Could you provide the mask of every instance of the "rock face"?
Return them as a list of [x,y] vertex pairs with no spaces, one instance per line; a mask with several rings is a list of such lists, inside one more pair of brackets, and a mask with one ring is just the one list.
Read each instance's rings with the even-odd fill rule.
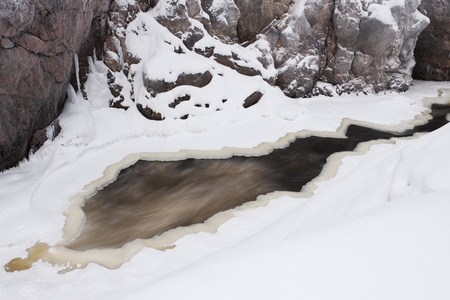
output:
[[[273,58],[274,66],[278,71],[278,76],[276,81],[276,85],[280,86],[286,95],[293,97],[307,96],[311,93],[314,86],[325,69],[327,58],[326,53],[327,47],[330,42],[334,42],[329,39],[332,35],[330,23],[332,18],[334,3],[330,0],[323,0],[321,1],[311,1],[306,4],[300,3],[296,3],[284,17],[268,29],[267,33],[263,34],[260,38],[267,40],[271,51],[266,51],[266,53],[270,53]],[[334,49],[329,48],[330,56],[334,55]]]
[[[1,0],[0,8],[0,170],[10,167],[26,156],[29,150],[42,144],[45,129],[59,114],[64,104],[68,83],[83,90],[83,83],[87,76],[88,56],[93,55],[93,49],[109,69],[107,79],[112,97],[111,106],[125,109],[134,104],[142,114],[151,120],[163,120],[165,116],[147,105],[154,97],[180,86],[203,87],[220,74],[191,62],[202,55],[247,76],[260,76],[270,84],[278,86],[290,97],[306,97],[317,94],[339,94],[349,92],[373,93],[386,90],[403,91],[411,85],[411,72],[414,65],[414,49],[418,37],[430,20],[418,11],[419,0],[161,0]],[[432,25],[421,35],[416,52],[418,63],[414,73],[418,78],[430,80],[449,80],[450,64],[450,3],[446,0],[423,0],[419,10],[431,19]],[[144,46],[146,53],[127,39],[137,39],[162,25],[175,36],[172,40],[157,41],[173,48],[173,60],[165,64],[173,78],[152,78],[152,69],[162,67],[157,60],[150,59],[157,47]],[[134,86],[136,78],[142,81],[149,95],[141,104],[135,97]],[[189,101],[190,94],[175,95],[169,106],[172,110],[183,102]],[[255,105],[263,95],[255,90],[244,102],[243,107]],[[181,59],[183,53],[197,70],[177,69],[185,64]],[[74,76],[75,53],[79,58],[80,77]],[[136,77],[138,63],[143,69],[143,74]],[[138,14],[142,11],[147,12],[145,16]]]
[[[246,76],[263,75],[266,70],[276,70],[276,75],[264,76],[267,81],[278,86],[290,97],[303,97],[323,92],[315,86],[318,81],[332,84],[337,93],[352,92],[374,93],[386,90],[405,91],[411,84],[411,71],[414,64],[413,53],[418,36],[428,24],[428,19],[417,10],[420,1],[416,0],[395,1],[385,0],[313,0],[297,1],[287,0],[279,1],[259,0],[255,1],[239,0],[197,0],[173,1],[166,0],[159,3],[168,13],[160,14],[157,20],[185,42],[186,47],[197,51],[196,43],[202,40],[205,34],[215,36],[225,43],[240,43],[247,48],[252,47],[259,51],[258,59],[262,64],[261,68],[249,68],[242,58],[236,53],[226,56],[216,52],[214,45],[197,52],[207,56],[213,56],[218,62],[235,69]],[[206,33],[193,24],[192,19],[199,21],[204,27]]]
[[391,1],[374,1],[366,0],[358,1],[334,0],[307,1],[294,4],[282,20],[273,25],[261,37],[269,42],[271,51],[265,51],[274,57],[275,67],[278,71],[277,83],[289,97],[305,97],[318,90],[314,87],[318,80],[335,85],[336,92],[377,92],[385,90],[405,91],[411,83],[411,69],[414,64],[413,53],[418,34],[428,25],[428,19],[417,12],[418,1],[406,0],[404,5]]
[[74,54],[79,53],[80,74],[84,75],[87,62],[86,54],[91,55],[94,48],[101,51],[105,34],[107,14],[110,0],[1,0],[0,5],[0,165],[1,170],[12,166],[27,155],[34,133],[48,126],[59,114],[65,101],[67,86],[73,73]]
[[236,4],[239,9],[241,16],[238,21],[237,28],[238,37],[240,42],[244,42],[249,41],[255,38],[257,34],[258,34],[273,21],[279,19],[283,15],[288,12],[290,5],[295,1],[291,0],[282,0],[278,1],[268,0],[256,0],[252,1],[244,0],[235,0]]
[[419,37],[415,51],[416,65],[413,70],[413,77],[417,79],[428,80],[441,80],[446,81],[450,80],[450,2],[447,0],[423,0],[418,10],[429,17],[431,22],[429,26],[423,31]]

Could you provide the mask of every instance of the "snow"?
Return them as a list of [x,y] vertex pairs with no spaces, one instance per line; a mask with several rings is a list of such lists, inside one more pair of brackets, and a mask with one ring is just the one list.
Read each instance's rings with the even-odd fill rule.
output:
[[[149,121],[139,113],[130,96],[128,110],[109,108],[110,93],[106,86],[106,69],[101,61],[92,61],[86,91],[89,100],[84,100],[81,94],[69,89],[69,99],[59,119],[63,131],[17,167],[0,173],[0,262],[2,266],[17,257],[26,257],[26,250],[39,242],[54,246],[47,255],[52,262],[70,262],[83,268],[60,274],[64,266],[38,261],[28,270],[9,273],[0,269],[0,299],[138,299],[151,297],[158,299],[448,299],[450,295],[450,229],[450,186],[449,177],[450,125],[431,133],[413,138],[363,143],[354,153],[337,153],[332,156],[320,176],[297,193],[277,192],[260,196],[256,201],[217,215],[203,224],[171,231],[153,240],[133,242],[117,250],[96,250],[75,253],[60,246],[75,236],[84,217],[79,211],[85,196],[113,180],[119,169],[133,164],[137,159],[174,160],[190,157],[199,158],[228,157],[232,155],[262,155],[276,148],[286,147],[293,139],[312,135],[343,137],[348,124],[358,124],[386,130],[400,131],[425,122],[432,102],[449,102],[450,82],[415,82],[411,90],[403,94],[351,95],[329,98],[292,99],[285,97],[280,90],[269,85],[259,76],[247,77],[183,48],[184,54],[174,54],[173,48],[184,47],[178,39],[159,26],[149,14],[141,14],[131,28],[139,34],[127,34],[128,49],[142,59],[133,69],[135,100],[157,108],[167,117],[164,121]],[[173,72],[211,70],[214,79],[204,88],[182,86],[148,99],[141,77],[144,71],[156,78],[166,74],[149,67],[159,59],[166,62]],[[246,109],[241,104],[255,90],[265,94],[257,104]],[[175,98],[188,93],[192,98],[173,109],[166,106]],[[162,251],[154,249],[166,245],[175,245],[173,249]],[[179,117],[187,112],[190,117],[184,121]],[[124,84],[131,78],[121,77]],[[131,85],[125,88],[131,96]]]
[[370,18],[376,19],[380,21],[385,24],[393,25],[397,24],[391,12],[391,10],[388,6],[380,4],[374,4],[376,3],[372,4],[368,7],[368,11],[370,12]]
[[299,16],[303,15],[303,13],[305,5],[306,0],[298,0],[297,2],[296,0],[292,8],[292,12],[297,16]]

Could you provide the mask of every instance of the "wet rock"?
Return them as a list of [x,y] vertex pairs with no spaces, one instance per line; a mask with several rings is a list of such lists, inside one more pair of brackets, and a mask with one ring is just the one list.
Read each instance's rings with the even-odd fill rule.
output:
[[[74,73],[74,54],[78,53],[80,64],[80,73],[82,77],[86,74],[87,62],[86,54],[92,55],[95,47],[100,54],[102,47],[101,38],[105,38],[106,18],[110,0],[85,1],[81,0],[45,0],[26,1],[2,0],[0,4],[0,102],[0,170],[13,166],[20,160],[27,156],[33,136],[44,136],[36,132],[45,128],[55,119],[61,111],[65,100],[67,87]],[[39,146],[42,142],[35,142],[34,146]]]
[[450,80],[450,2],[446,0],[423,0],[418,9],[430,19],[430,25],[420,34],[415,51],[416,65],[413,70],[413,77],[417,79],[428,80],[439,80],[446,81]]

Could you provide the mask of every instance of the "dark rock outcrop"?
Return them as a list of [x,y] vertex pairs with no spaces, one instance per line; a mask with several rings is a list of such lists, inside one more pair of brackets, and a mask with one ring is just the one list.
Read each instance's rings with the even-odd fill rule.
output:
[[161,114],[161,113],[155,111],[150,108],[151,107],[140,105],[142,104],[137,104],[137,106],[136,106],[139,112],[146,118],[150,120],[162,121],[164,118]]
[[439,80],[446,81],[450,80],[450,2],[447,0],[423,0],[418,10],[430,18],[430,25],[420,34],[415,51],[416,65],[413,70],[413,77],[417,79],[428,80]]
[[182,73],[178,75],[176,81],[172,82],[167,82],[163,80],[159,80],[149,79],[144,76],[144,84],[147,90],[153,98],[160,93],[166,92],[173,89],[178,86],[184,85],[188,85],[198,87],[203,87],[207,85],[211,81],[213,76],[209,71],[206,71],[202,73]]
[[252,76],[261,75],[260,71],[256,69],[240,64],[240,58],[234,53],[231,54],[231,56],[227,56],[215,53],[214,54],[215,61],[221,64],[229,67],[235,70],[239,73],[248,76]]
[[80,73],[83,77],[87,63],[86,55],[93,55],[93,49],[102,50],[103,42],[105,35],[107,13],[110,0],[36,0],[30,1],[2,0],[0,6],[0,170],[13,166],[21,159],[25,157],[30,149],[34,134],[46,127],[54,121],[61,111],[66,97],[66,89],[73,74],[74,54],[79,53]]
[[257,91],[255,92],[254,92],[245,99],[243,105],[244,108],[248,108],[258,103],[260,99],[261,99],[263,95],[261,92]]

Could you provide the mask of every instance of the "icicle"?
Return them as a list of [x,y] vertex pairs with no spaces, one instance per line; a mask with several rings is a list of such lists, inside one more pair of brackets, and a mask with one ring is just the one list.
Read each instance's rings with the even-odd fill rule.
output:
[[92,57],[88,57],[89,69],[89,73],[91,73],[96,72],[95,63],[93,62],[95,62]]
[[68,85],[67,94],[68,99],[69,103],[76,103],[77,99],[76,93],[72,85]]
[[75,69],[77,82],[78,91],[81,91],[81,88],[79,74],[79,62],[77,53],[75,53],[74,56]]

